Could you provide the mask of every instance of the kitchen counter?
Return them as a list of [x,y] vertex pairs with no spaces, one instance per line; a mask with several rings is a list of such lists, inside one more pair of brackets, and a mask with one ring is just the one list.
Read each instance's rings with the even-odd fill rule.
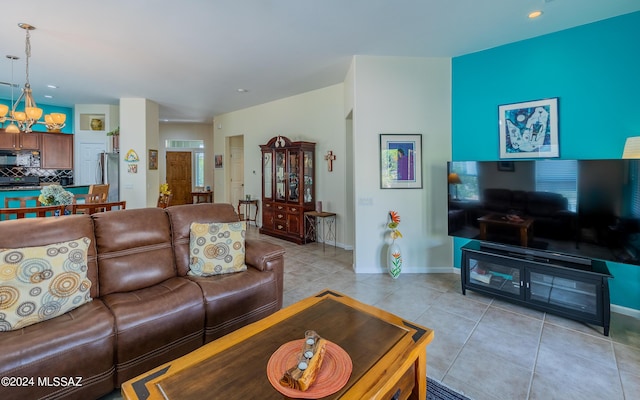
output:
[[[43,186],[17,186],[1,187],[0,185],[0,191],[3,192],[29,191],[33,191],[35,190],[40,191]],[[63,188],[77,194],[82,193],[77,191],[73,189],[79,189],[86,188],[88,189],[89,185],[69,185],[67,186],[63,186]]]

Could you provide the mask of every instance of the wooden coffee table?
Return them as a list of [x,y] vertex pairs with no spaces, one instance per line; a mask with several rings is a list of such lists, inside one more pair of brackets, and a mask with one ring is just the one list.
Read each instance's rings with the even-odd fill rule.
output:
[[433,338],[433,331],[372,306],[367,305],[334,291],[326,290],[279,311],[266,318],[237,330],[186,355],[122,384],[122,393],[125,399],[202,399],[206,398],[235,399],[283,399],[283,395],[272,386],[267,377],[266,368],[271,355],[282,345],[290,341],[303,338],[305,330],[314,329],[319,335],[341,347],[349,354],[353,365],[352,373],[345,386],[327,399],[347,398],[352,399],[389,399],[398,393],[397,399],[426,399],[426,348]]
[[489,226],[496,226],[511,227],[519,231],[520,245],[523,247],[528,247],[529,243],[529,238],[532,234],[532,226],[534,219],[529,217],[525,217],[518,220],[510,220],[505,216],[494,214],[490,214],[479,218],[477,220],[479,224],[480,232],[480,240],[487,240],[487,230]]

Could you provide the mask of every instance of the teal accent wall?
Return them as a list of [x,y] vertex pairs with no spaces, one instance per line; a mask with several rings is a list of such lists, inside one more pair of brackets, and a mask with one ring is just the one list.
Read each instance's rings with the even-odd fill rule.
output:
[[[56,106],[37,103],[38,107],[43,108],[43,115],[40,120],[44,122],[44,115],[52,113],[62,113],[66,115],[65,127],[60,131],[63,133],[73,133],[74,119],[74,112],[73,108]],[[45,125],[38,124],[37,126],[32,127],[32,130],[42,132],[46,132],[47,129]],[[0,99],[0,103],[7,105],[11,109],[12,105],[10,99]],[[7,123],[3,126],[6,127]]]
[[[498,105],[555,97],[559,97],[559,135],[560,159],[596,159],[621,158],[626,137],[640,136],[640,39],[640,11],[617,17],[459,57],[452,59],[452,160],[497,160],[499,156],[498,125]],[[611,303],[640,311],[640,266],[606,263],[615,278],[610,281]],[[454,242],[454,264],[460,268],[460,247],[468,241],[457,238]]]

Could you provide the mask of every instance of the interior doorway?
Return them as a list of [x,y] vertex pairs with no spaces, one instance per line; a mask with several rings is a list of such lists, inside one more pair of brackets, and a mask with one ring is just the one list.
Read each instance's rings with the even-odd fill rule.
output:
[[237,208],[240,199],[244,198],[244,137],[241,135],[228,137],[228,150],[229,157],[226,164],[230,166],[229,167],[227,176],[228,180],[228,186],[230,189],[230,204]]
[[192,188],[192,152],[167,151],[166,156],[166,181],[173,196],[171,201],[171,205],[189,204],[193,202],[191,194]]

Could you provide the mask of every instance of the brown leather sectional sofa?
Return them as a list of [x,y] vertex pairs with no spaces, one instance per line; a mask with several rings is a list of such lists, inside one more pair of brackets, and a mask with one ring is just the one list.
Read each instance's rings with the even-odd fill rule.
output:
[[0,399],[93,399],[111,392],[125,381],[161,364],[183,355],[214,339],[275,312],[282,307],[284,250],[281,246],[257,240],[246,240],[246,256],[247,271],[204,278],[188,277],[189,259],[189,230],[191,222],[231,222],[239,220],[231,204],[201,204],[156,208],[132,209],[94,214],[46,218],[33,218],[0,222],[0,249],[47,245],[75,239],[85,236],[92,240],[88,255],[88,276],[92,283],[91,291],[92,301],[58,317],[17,330],[0,333],[0,377],[15,377],[0,386]]

